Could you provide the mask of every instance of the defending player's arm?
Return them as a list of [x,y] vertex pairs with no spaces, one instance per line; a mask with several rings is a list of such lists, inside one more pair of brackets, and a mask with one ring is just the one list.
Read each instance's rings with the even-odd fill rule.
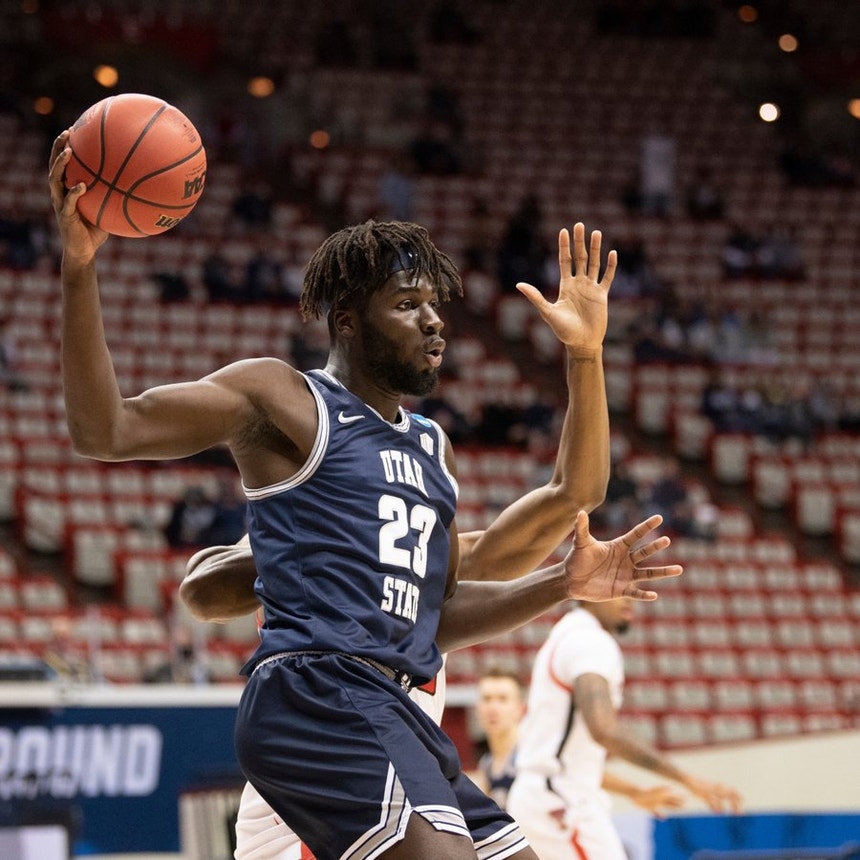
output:
[[[639,584],[655,578],[680,575],[681,566],[646,567],[652,555],[670,545],[665,535],[642,544],[643,538],[662,521],[659,516],[650,517],[623,536],[607,542],[597,541],[589,534],[587,513],[581,512],[577,519],[574,545],[564,562],[532,573],[515,581],[471,581],[457,583],[451,598],[444,604],[436,639],[440,650],[447,651],[478,643],[525,624],[562,600],[572,598],[598,601],[624,595],[654,600],[656,593],[639,589]],[[229,547],[209,547],[195,554],[188,562],[188,572],[180,587],[180,596],[197,620],[219,621],[253,612],[258,606],[253,587],[256,576],[253,557],[246,537],[236,545]],[[474,538],[474,532],[462,536],[462,543],[468,545]]]
[[632,764],[677,782],[704,801],[713,812],[737,812],[740,808],[740,796],[735,790],[722,784],[698,778],[684,771],[648,743],[633,736],[622,724],[613,705],[608,681],[601,675],[594,673],[585,673],[576,678],[574,685],[574,699],[577,710],[581,713],[594,740],[606,749],[609,754],[624,759]]
[[576,518],[574,544],[564,561],[513,581],[457,581],[453,591],[443,606],[436,639],[441,650],[453,650],[481,642],[525,624],[563,600],[578,599],[599,602],[624,596],[645,600],[656,599],[657,593],[639,587],[652,579],[681,575],[682,569],[679,565],[649,566],[651,556],[669,545],[669,538],[664,535],[642,544],[643,538],[663,521],[659,515],[652,516],[621,536],[610,541],[598,541],[589,533],[587,512],[581,511]]
[[669,810],[677,809],[683,806],[685,801],[684,796],[672,786],[664,784],[649,786],[639,786],[605,770],[602,782],[602,788],[607,791],[627,797],[633,803],[649,812],[656,817],[662,819]]
[[565,348],[568,400],[553,475],[547,484],[530,492],[504,510],[468,553],[461,548],[458,579],[510,579],[539,565],[573,532],[573,518],[579,510],[591,511],[603,501],[609,476],[609,424],[602,359],[602,345],[607,326],[608,293],[614,276],[617,260],[615,251],[609,251],[604,277],[600,280],[601,232],[593,231],[587,249],[584,226],[580,222],[573,228],[573,254],[567,229],[559,231],[560,282],[558,299],[552,304],[534,286],[518,284],[520,291],[533,303]]
[[198,551],[187,562],[186,575],[179,587],[179,595],[195,619],[202,621],[220,622],[252,613],[260,607],[254,589],[257,573],[247,534],[233,546],[211,546]]

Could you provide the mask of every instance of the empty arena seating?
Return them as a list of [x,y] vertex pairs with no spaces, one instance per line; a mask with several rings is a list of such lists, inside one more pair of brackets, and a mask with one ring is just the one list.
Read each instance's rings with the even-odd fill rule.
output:
[[[546,238],[578,219],[603,230],[608,247],[625,236],[641,236],[657,277],[671,281],[688,302],[719,300],[766,317],[776,353],[722,367],[730,384],[827,385],[841,405],[860,398],[855,236],[860,222],[857,190],[794,188],[783,181],[774,155],[780,140],[710,77],[722,44],[673,38],[669,51],[593,33],[585,16],[558,16],[554,3],[537,2],[526,20],[497,3],[469,4],[482,39],[477,46],[419,46],[458,86],[474,168],[458,176],[418,178],[415,218],[461,263],[473,198],[490,200],[489,228],[495,239],[525,193],[540,194]],[[159,529],[168,505],[188,482],[210,479],[185,467],[99,466],[74,457],[67,441],[59,382],[57,278],[49,258],[31,272],[0,267],[0,307],[11,316],[28,391],[0,393],[0,513],[33,552],[60,553],[70,582],[63,589],[0,551],[0,658],[43,653],[60,620],[70,621],[75,641],[93,651],[95,676],[119,683],[137,681],[170,656],[168,623],[185,557],[166,549]],[[836,562],[804,559],[786,534],[762,534],[753,515],[734,505],[720,505],[716,540],[676,538],[670,554],[686,566],[684,578],[660,586],[660,601],[643,607],[623,644],[628,676],[624,715],[636,731],[664,746],[678,747],[855,726],[860,692],[860,600],[846,586]],[[241,267],[255,248],[255,237],[232,228],[229,210],[242,181],[239,167],[213,160],[205,194],[186,229],[141,241],[112,240],[103,248],[102,306],[122,392],[203,375],[229,360],[254,354],[289,357],[301,324],[295,309],[207,304],[199,268],[214,240],[232,265]],[[801,535],[832,537],[841,560],[860,566],[860,448],[856,435],[831,432],[806,448],[745,433],[718,433],[699,409],[707,372],[698,364],[636,363],[629,325],[649,311],[650,299],[613,293],[605,358],[607,389],[612,411],[686,460],[710,469],[717,482],[742,491],[764,512],[784,512]],[[343,187],[349,217],[363,217],[374,209],[380,172],[416,129],[398,106],[420,104],[428,72],[313,68],[312,34],[323,7],[274,4],[280,26],[258,30],[244,3],[195,3],[195,13],[219,18],[235,54],[249,47],[275,69],[289,56],[306,71],[317,104],[348,100],[359,134],[321,154],[303,146],[292,152],[294,169]],[[534,337],[535,310],[518,295],[502,292],[485,314],[502,339],[494,350],[462,325],[445,358],[462,371],[445,385],[446,396],[472,414],[490,400],[527,403],[529,367],[520,372],[506,354],[511,345],[544,348]],[[667,219],[630,214],[620,200],[621,187],[638,163],[639,144],[653,121],[678,140],[678,189],[703,161],[711,167],[727,203],[724,221],[696,222],[677,207]],[[722,281],[718,253],[732,219],[772,219],[775,213],[795,227],[808,277],[800,282]],[[536,462],[518,452],[466,448],[459,451],[460,530],[483,528],[499,509],[533,485]],[[43,213],[43,142],[37,133],[0,114],[0,205]],[[506,666],[528,680],[532,659],[558,613],[552,613],[492,643],[452,653],[448,662],[451,684],[468,686],[490,666]],[[257,636],[252,618],[206,628],[206,667],[213,680],[233,683]],[[325,233],[297,204],[276,205],[270,239],[284,254],[305,261]],[[189,303],[162,304],[152,273],[167,268],[183,275],[191,287]],[[115,605],[84,608],[74,604],[75,585],[108,588]],[[661,457],[633,452],[632,471],[646,484],[658,474]],[[546,349],[541,374],[557,373],[554,352]]]

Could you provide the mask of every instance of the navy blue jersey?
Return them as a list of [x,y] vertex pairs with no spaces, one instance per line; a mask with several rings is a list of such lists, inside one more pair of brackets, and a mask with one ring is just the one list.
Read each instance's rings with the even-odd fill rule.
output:
[[477,768],[485,780],[487,788],[487,793],[502,809],[506,809],[507,797],[516,775],[516,750],[513,750],[500,771],[494,771],[492,756],[490,752],[485,753],[478,761]]
[[444,465],[445,437],[436,423],[401,409],[398,422],[390,423],[326,372],[312,370],[306,376],[317,403],[319,426],[313,450],[304,466],[290,479],[265,488],[248,489],[251,544],[258,573],[256,592],[266,612],[260,644],[246,671],[267,656],[288,651],[332,651],[372,658],[394,669],[409,673],[419,684],[432,679],[442,662],[434,641],[445,590],[449,555],[449,531],[456,507],[457,484]]

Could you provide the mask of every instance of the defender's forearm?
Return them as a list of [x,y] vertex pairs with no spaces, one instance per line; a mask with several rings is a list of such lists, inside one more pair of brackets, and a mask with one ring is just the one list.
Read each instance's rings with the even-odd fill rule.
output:
[[223,621],[253,613],[260,605],[253,590],[257,575],[253,557],[249,546],[211,546],[196,553],[187,564],[187,573],[179,588],[180,597],[198,621]]
[[436,641],[441,651],[449,651],[479,643],[523,625],[567,598],[567,581],[564,564],[557,564],[509,582],[477,581],[459,582],[455,593],[443,606]]

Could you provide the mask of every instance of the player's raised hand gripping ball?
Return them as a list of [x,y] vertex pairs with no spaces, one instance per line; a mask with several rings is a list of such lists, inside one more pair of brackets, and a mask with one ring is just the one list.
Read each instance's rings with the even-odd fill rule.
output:
[[72,154],[64,174],[67,189],[83,181],[88,188],[77,203],[80,214],[93,224],[111,234],[128,237],[140,237],[158,234],[170,229],[190,213],[201,197],[205,182],[207,162],[200,135],[189,119],[175,107],[160,99],[149,95],[131,93],[106,98],[87,109],[73,125],[68,139]]

